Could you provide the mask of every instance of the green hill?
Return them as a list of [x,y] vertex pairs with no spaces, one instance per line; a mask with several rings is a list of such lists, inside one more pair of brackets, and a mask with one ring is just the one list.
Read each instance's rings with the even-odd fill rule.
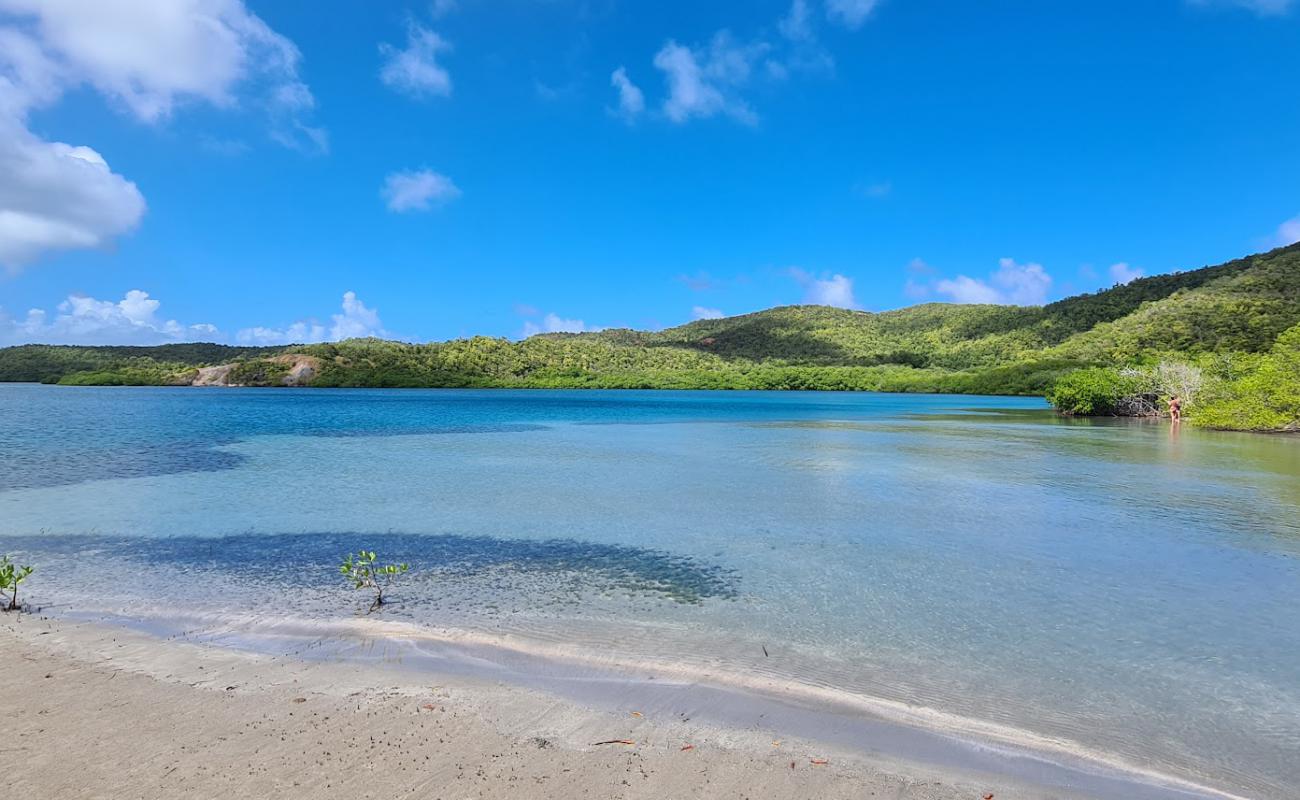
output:
[[423,345],[368,339],[277,348],[246,348],[209,344],[182,344],[153,347],[78,347],[31,345],[0,349],[0,381],[34,381],[88,384],[187,384],[202,366],[237,363],[231,374],[251,383],[277,384],[287,368],[270,357],[289,353],[313,356],[312,386],[701,388],[818,389],[969,392],[1016,394],[1041,393],[1064,375],[1082,367],[1150,363],[1169,357],[1190,361],[1216,353],[1264,358],[1285,330],[1300,323],[1300,244],[1214,266],[1140,279],[1128,284],[1035,307],[931,303],[877,314],[819,306],[787,306],[724,319],[703,320],[653,333],[622,329],[580,334],[543,334],[518,342],[485,336]]

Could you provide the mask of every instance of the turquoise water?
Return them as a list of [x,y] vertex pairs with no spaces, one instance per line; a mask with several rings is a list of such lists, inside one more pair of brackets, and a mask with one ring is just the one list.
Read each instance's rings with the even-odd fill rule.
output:
[[411,630],[459,631],[584,663],[663,669],[743,688],[757,683],[934,726],[1119,762],[1251,797],[1282,798],[1300,793],[1300,439],[1172,430],[1166,425],[1061,420],[1033,399],[814,393],[431,391],[297,391],[86,388],[2,385],[0,394],[0,546],[38,564],[28,598],[52,611],[183,618],[248,634],[293,620],[309,625],[354,620],[362,601],[341,588],[338,556],[363,546],[413,567],[380,617]]

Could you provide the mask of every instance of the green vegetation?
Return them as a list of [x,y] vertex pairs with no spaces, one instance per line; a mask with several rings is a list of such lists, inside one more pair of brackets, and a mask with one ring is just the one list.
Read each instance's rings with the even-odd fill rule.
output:
[[[128,375],[129,379],[117,381],[111,385],[165,385],[178,381],[198,366],[227,363],[240,359],[280,352],[283,348],[237,347],[216,344],[196,343],[163,345],[151,347],[123,346],[89,347],[45,345],[26,345],[0,349],[0,382],[78,383],[82,385],[104,385],[103,381],[92,380],[91,376],[107,377],[116,374]],[[75,382],[69,378],[81,373]]]
[[1095,415],[1119,415],[1128,400],[1140,392],[1137,380],[1131,375],[1127,375],[1116,369],[1103,367],[1091,367],[1070,373],[1053,384],[1046,394],[1047,400],[1058,410],[1065,414],[1086,416]]
[[267,358],[253,358],[236,362],[226,378],[231,385],[261,386],[272,386],[281,384],[289,372],[289,364]]
[[18,587],[35,571],[33,566],[18,566],[6,554],[0,557],[0,595],[4,595],[6,602],[2,610],[9,611],[16,611],[21,609],[18,599]]
[[[730,318],[703,320],[653,333],[622,329],[580,334],[543,334],[518,342],[486,336],[420,345],[371,339],[275,348],[239,348],[205,344],[107,348],[31,346],[0,349],[0,379],[87,385],[163,385],[191,383],[201,366],[232,365],[225,382],[241,385],[282,386],[295,353],[315,357],[307,384],[318,387],[797,389],[1049,395],[1070,413],[1135,413],[1162,400],[1153,370],[1195,366],[1205,372],[1207,385],[1199,416],[1203,424],[1277,428],[1263,423],[1290,415],[1285,389],[1262,388],[1286,386],[1285,366],[1274,350],[1284,332],[1300,323],[1300,244],[1216,266],[1148,278],[1039,307],[926,304],[879,314],[817,306],[782,307]],[[1118,404],[1116,393],[1125,379],[1138,380],[1144,404]],[[1254,412],[1232,404],[1240,392],[1256,398]]]
[[1252,359],[1233,373],[1227,374],[1209,388],[1200,404],[1195,408],[1193,419],[1199,424],[1217,428],[1259,431],[1300,431],[1300,324],[1281,334],[1270,353],[1258,359]]
[[410,567],[407,563],[382,565],[377,564],[376,552],[361,550],[356,555],[348,554],[340,566],[340,573],[351,583],[356,590],[368,589],[375,594],[369,610],[373,612],[385,603],[384,594],[398,575],[406,573]]

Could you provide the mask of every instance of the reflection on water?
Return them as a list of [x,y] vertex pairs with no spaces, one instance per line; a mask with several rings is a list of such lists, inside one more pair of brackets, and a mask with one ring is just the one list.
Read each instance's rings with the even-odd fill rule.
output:
[[285,613],[318,620],[352,617],[362,605],[337,578],[337,558],[363,546],[416,567],[383,615],[427,627],[458,626],[625,658],[670,661],[706,672],[753,675],[918,706],[1035,732],[1255,797],[1293,797],[1300,791],[1300,528],[1300,442],[1296,438],[1219,434],[1143,421],[1060,419],[1029,399],[800,393],[111,390],[5,385],[0,396],[0,534],[39,565],[30,598],[64,611],[241,613],[269,623]]

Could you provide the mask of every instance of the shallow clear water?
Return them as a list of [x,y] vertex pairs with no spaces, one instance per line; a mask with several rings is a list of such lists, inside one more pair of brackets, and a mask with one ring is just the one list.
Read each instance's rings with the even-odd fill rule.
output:
[[471,630],[604,663],[675,665],[686,675],[799,687],[816,696],[933,710],[935,725],[960,720],[1107,757],[1250,796],[1294,797],[1300,788],[1300,439],[1211,433],[1165,426],[1061,420],[1031,399],[821,393],[358,391],[107,389],[9,385],[0,389],[0,546],[37,563],[29,599],[54,610],[183,616],[255,626],[283,619],[349,620],[363,601],[342,589],[336,566],[342,553],[364,546],[413,566],[382,618],[425,627]]

